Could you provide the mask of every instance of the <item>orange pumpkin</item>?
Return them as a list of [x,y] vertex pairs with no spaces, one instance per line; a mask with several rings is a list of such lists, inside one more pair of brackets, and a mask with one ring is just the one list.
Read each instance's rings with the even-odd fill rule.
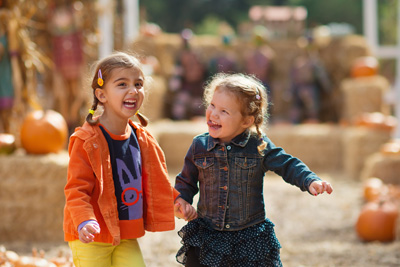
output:
[[357,126],[362,126],[374,129],[386,131],[391,132],[394,130],[397,124],[397,119],[393,116],[388,116],[383,114],[379,112],[373,112],[371,113],[364,113],[362,114],[356,119],[355,124]]
[[0,154],[10,154],[14,152],[16,148],[15,138],[13,134],[0,133]]
[[364,183],[363,189],[364,199],[367,201],[375,201],[379,199],[383,193],[385,185],[381,179],[374,177],[370,177],[372,178],[368,178]]
[[28,153],[35,154],[57,153],[64,148],[67,141],[68,131],[67,123],[61,114],[53,110],[36,110],[26,115],[21,127],[21,145]]
[[369,202],[364,206],[359,215],[356,225],[356,231],[360,239],[364,241],[375,241],[388,242],[393,241],[396,237],[396,224],[399,211],[398,210],[396,205],[391,202],[387,201],[379,201],[375,202]]
[[380,153],[384,155],[400,155],[400,139],[393,139],[388,142],[383,144],[380,148]]
[[367,57],[361,57],[356,59],[352,65],[351,70],[351,76],[352,78],[365,77],[377,75],[379,66],[379,64],[378,60],[374,57],[370,56],[365,56]]

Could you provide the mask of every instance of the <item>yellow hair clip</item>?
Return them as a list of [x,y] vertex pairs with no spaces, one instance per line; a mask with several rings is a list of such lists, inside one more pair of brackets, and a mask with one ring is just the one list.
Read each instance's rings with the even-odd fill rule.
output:
[[99,69],[98,74],[98,78],[97,82],[99,86],[103,86],[104,82],[104,80],[102,78],[102,74],[101,69]]
[[90,114],[94,115],[94,111],[95,110],[91,109],[89,111]]

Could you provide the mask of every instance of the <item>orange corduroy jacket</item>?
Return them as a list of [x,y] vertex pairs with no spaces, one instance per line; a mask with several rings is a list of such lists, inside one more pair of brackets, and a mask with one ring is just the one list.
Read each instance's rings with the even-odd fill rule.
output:
[[[120,222],[118,217],[117,204],[114,189],[114,185],[108,145],[102,132],[98,125],[93,126],[85,122],[83,126],[77,128],[71,137],[68,149],[70,157],[68,166],[67,183],[64,190],[66,199],[63,228],[65,241],[71,241],[79,239],[77,229],[79,224],[87,220],[95,220],[100,224],[101,232],[95,238],[95,242],[111,243],[116,246],[121,241]],[[152,232],[173,230],[175,226],[174,213],[174,201],[179,194],[171,185],[168,176],[164,154],[154,137],[142,126],[129,120],[129,122],[136,130],[136,134],[140,147],[142,163],[143,211],[143,219],[128,221],[128,225],[124,225],[125,229],[129,229],[137,238],[143,236],[146,230]]]

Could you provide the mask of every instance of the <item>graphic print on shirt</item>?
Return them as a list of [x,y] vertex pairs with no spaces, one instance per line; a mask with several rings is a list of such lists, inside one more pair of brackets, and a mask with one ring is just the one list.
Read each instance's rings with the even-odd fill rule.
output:
[[[129,144],[129,148],[131,153],[130,157],[126,157],[131,160],[132,172],[127,166],[125,161],[119,158],[116,158],[117,171],[120,185],[123,192],[120,194],[118,202],[120,206],[120,211],[123,211],[120,214],[120,219],[127,219],[129,220],[142,218],[143,212],[143,205],[142,186],[140,174],[141,174],[140,161],[140,151],[135,147]],[[125,213],[125,216],[121,215]],[[127,218],[123,218],[127,215]]]

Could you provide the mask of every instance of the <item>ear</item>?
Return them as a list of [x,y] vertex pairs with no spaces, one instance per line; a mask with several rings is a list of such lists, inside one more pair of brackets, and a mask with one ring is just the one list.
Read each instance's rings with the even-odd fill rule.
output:
[[103,104],[106,102],[106,97],[104,93],[104,90],[100,88],[96,88],[95,93],[95,95],[99,101]]
[[253,125],[255,120],[254,116],[247,116],[245,117],[244,117],[242,125],[244,128],[248,128],[252,126]]

